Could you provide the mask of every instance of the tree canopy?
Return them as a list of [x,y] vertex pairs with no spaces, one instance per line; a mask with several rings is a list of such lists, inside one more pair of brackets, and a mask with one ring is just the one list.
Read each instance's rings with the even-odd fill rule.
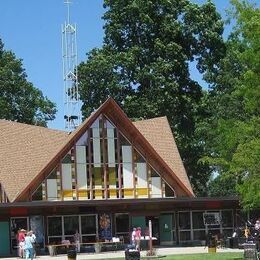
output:
[[111,95],[122,107],[129,117],[133,119],[143,119],[166,115],[174,132],[182,157],[195,192],[200,195],[205,194],[206,186],[210,174],[207,165],[198,164],[198,160],[204,153],[204,147],[195,133],[196,122],[200,120],[202,111],[199,106],[203,96],[202,87],[190,76],[190,63],[195,62],[199,71],[205,75],[209,76],[217,70],[219,61],[224,56],[225,48],[222,37],[223,29],[223,23],[213,4],[209,2],[200,6],[187,0],[155,0],[151,1],[135,0],[104,0],[104,6],[106,11],[104,15],[105,25],[105,34],[103,47],[99,49],[94,49],[88,53],[87,60],[78,66],[80,94],[83,102],[83,113],[86,117]]
[[48,120],[54,120],[56,111],[55,104],[50,101],[47,97],[44,97],[41,91],[33,86],[33,84],[27,81],[27,76],[23,67],[22,66],[22,61],[16,58],[15,54],[13,52],[5,50],[3,43],[0,38],[0,118],[3,119],[37,125],[46,126]]
[[220,175],[218,179],[219,181],[222,177],[224,182],[226,178],[232,179],[235,181],[229,181],[230,186],[233,186],[241,196],[241,200],[244,208],[260,208],[260,169],[259,165],[260,157],[260,63],[260,9],[257,7],[245,1],[232,0],[233,8],[230,16],[235,19],[236,25],[229,38],[226,43],[227,49],[227,55],[221,60],[219,69],[207,79],[213,84],[208,97],[208,104],[210,104],[209,115],[205,128],[204,134],[209,155],[206,159]]

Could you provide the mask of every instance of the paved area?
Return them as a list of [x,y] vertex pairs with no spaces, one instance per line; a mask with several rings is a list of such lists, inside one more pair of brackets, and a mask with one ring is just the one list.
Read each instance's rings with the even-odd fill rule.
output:
[[[164,255],[185,254],[206,253],[207,253],[207,248],[203,247],[199,246],[201,247],[173,247],[161,248],[157,248],[157,255],[166,256]],[[112,252],[105,252],[97,254],[95,253],[81,253],[77,255],[77,260],[82,260],[84,259],[89,260],[100,259],[107,260],[105,259],[123,258],[124,256],[124,251],[116,251]],[[67,255],[60,255],[56,256],[39,256],[35,259],[42,259],[59,260],[63,260],[67,259]],[[217,249],[217,252],[243,252],[243,250],[239,249],[232,249],[226,248],[224,249]],[[0,258],[3,259],[22,259],[17,257],[13,257],[11,258]],[[141,257],[146,255],[146,251],[142,251],[141,253]]]

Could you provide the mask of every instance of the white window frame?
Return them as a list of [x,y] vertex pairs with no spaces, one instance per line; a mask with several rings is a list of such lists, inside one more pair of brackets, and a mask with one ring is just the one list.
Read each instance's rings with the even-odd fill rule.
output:
[[[64,217],[78,217],[79,229],[78,231],[80,235],[80,241],[82,241],[82,237],[93,236],[98,237],[99,230],[98,229],[98,214],[75,214],[71,215],[72,214],[68,215],[57,215],[47,216],[47,240],[49,245],[49,239],[52,238],[61,238],[61,240],[64,240],[66,236],[67,237],[73,237],[73,235],[65,235],[64,228]],[[81,217],[83,216],[95,216],[96,222],[96,233],[90,234],[82,234],[81,223]],[[48,219],[53,217],[61,217],[62,227],[62,231],[60,236],[49,236],[48,231]]]

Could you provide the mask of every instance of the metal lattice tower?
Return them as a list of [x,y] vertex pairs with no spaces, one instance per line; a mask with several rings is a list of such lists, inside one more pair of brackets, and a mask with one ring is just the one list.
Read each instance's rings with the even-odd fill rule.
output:
[[70,24],[70,8],[71,0],[64,0],[64,2],[67,6],[67,20],[62,26],[62,46],[63,68],[64,94],[64,110],[65,130],[72,131],[80,125],[81,121],[80,101],[79,97],[78,84],[77,61],[77,52],[76,29],[76,24]]

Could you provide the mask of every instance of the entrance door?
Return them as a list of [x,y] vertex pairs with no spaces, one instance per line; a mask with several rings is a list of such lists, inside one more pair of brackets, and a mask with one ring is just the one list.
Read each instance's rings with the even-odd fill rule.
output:
[[9,229],[9,222],[0,222],[0,231],[1,229],[0,236],[0,257],[2,256],[6,256],[10,254],[10,243],[9,236],[10,238]]
[[[143,236],[145,232],[146,228],[146,225],[145,216],[132,216],[131,221],[131,225],[130,240],[131,238],[131,233],[133,229],[134,228],[141,227],[141,235]],[[147,247],[144,242],[145,241],[141,241],[141,248],[143,249]]]
[[172,225],[173,221],[172,219],[172,215],[162,215],[159,217],[160,235],[160,243],[163,245],[168,245],[173,243],[173,236],[172,229],[173,229]]
[[149,227],[149,220],[151,220],[152,226],[152,237],[154,237],[158,240],[154,240],[153,243],[155,245],[159,245],[160,243],[160,236],[159,221],[159,217],[157,216],[147,216],[146,219],[146,226]]
[[18,247],[17,240],[17,233],[19,229],[24,229],[28,231],[29,229],[29,224],[28,217],[14,217],[16,218],[11,218],[10,228],[11,232],[11,247],[14,252],[16,252]]

